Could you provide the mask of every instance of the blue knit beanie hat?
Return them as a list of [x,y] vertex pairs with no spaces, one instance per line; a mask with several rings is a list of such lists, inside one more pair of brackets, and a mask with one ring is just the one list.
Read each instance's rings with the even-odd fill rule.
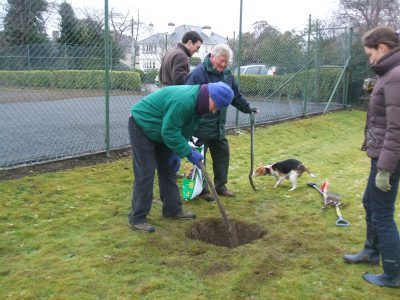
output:
[[233,90],[226,84],[222,82],[218,82],[214,83],[209,83],[208,85],[208,89],[209,95],[212,99],[219,110],[223,107],[231,105],[230,104],[234,96]]

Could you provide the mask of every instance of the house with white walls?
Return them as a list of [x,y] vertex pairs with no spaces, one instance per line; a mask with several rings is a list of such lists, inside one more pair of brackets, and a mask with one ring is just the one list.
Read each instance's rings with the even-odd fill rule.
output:
[[203,43],[198,53],[194,53],[193,57],[198,57],[203,61],[204,57],[212,50],[215,45],[223,43],[227,43],[227,39],[216,33],[212,32],[210,26],[202,26],[182,25],[176,28],[174,23],[169,23],[168,25],[169,31],[164,33],[157,33],[150,36],[149,37],[138,42],[136,49],[136,68],[145,71],[154,70],[155,68],[157,71],[160,67],[162,58],[168,50],[176,45],[177,43],[181,41],[184,34],[189,31],[195,31],[199,33],[203,39]]

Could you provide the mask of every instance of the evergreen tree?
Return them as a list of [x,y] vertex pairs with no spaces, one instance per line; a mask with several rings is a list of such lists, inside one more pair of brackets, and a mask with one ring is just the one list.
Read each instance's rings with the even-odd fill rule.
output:
[[60,3],[59,12],[61,18],[59,26],[60,32],[60,37],[58,40],[59,43],[64,44],[68,44],[77,45],[82,44],[82,25],[80,20],[76,17],[74,12],[70,4],[66,2]]
[[6,15],[4,19],[4,38],[6,43],[11,46],[42,43],[48,42],[48,37],[45,30],[45,21],[43,15],[48,10],[48,4],[46,0],[8,0],[8,7],[6,10]]
[[[71,5],[65,2],[60,5],[59,12],[61,17],[59,25],[60,31],[60,37],[58,41],[65,61],[64,66],[68,66],[69,69],[103,69],[105,53],[104,46],[104,37],[103,18],[87,14],[84,19],[78,19],[75,14]],[[113,38],[109,35],[110,46],[112,59],[111,66],[118,65],[120,60],[123,56],[123,52],[120,46],[115,42]]]

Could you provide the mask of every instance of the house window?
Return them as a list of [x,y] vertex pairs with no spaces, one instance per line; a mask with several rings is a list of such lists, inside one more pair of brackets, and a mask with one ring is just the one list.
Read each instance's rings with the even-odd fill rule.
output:
[[150,69],[154,69],[156,68],[156,64],[155,61],[146,61],[144,62],[143,63],[143,69],[145,70]]
[[143,52],[146,53],[155,53],[156,51],[156,47],[157,49],[156,45],[144,45],[143,48]]

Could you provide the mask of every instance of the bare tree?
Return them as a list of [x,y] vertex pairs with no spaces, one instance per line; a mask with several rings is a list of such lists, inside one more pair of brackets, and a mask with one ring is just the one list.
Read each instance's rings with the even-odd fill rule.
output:
[[[140,21],[139,14],[139,10],[137,13],[137,18],[130,13],[129,10],[125,13],[120,13],[116,8],[111,8],[109,13],[110,35],[112,41],[122,49],[127,55],[129,48],[132,61],[132,66],[136,66],[136,57],[138,41],[140,38],[150,32],[151,26]],[[82,21],[86,24],[87,22],[87,27],[90,25],[96,25],[98,29],[104,28],[104,12],[102,11],[85,7],[78,12],[83,17]]]
[[89,8],[85,6],[83,9],[78,10],[79,14],[83,16],[83,20],[89,20],[97,24],[101,28],[103,28],[104,24],[104,11],[102,10],[95,9]]
[[116,40],[117,41],[121,40],[121,38],[125,32],[129,32],[131,27],[130,16],[130,14],[129,9],[124,16],[123,14],[116,11],[113,7],[110,12],[110,21],[113,34],[113,35]]
[[[132,16],[130,21],[127,25],[126,29],[130,28],[130,32],[132,43],[131,42],[132,52],[132,67],[135,68],[136,66],[136,56],[138,52],[138,38],[145,34],[151,32],[153,24],[148,25],[141,21],[140,20],[140,15],[138,10],[137,13],[137,19],[136,19]],[[128,18],[128,14],[126,17]]]
[[355,31],[361,34],[370,29],[380,25],[384,25],[396,27],[399,25],[400,18],[399,17],[400,9],[399,0],[340,0],[339,10],[337,16],[338,20],[345,24],[353,27]]

